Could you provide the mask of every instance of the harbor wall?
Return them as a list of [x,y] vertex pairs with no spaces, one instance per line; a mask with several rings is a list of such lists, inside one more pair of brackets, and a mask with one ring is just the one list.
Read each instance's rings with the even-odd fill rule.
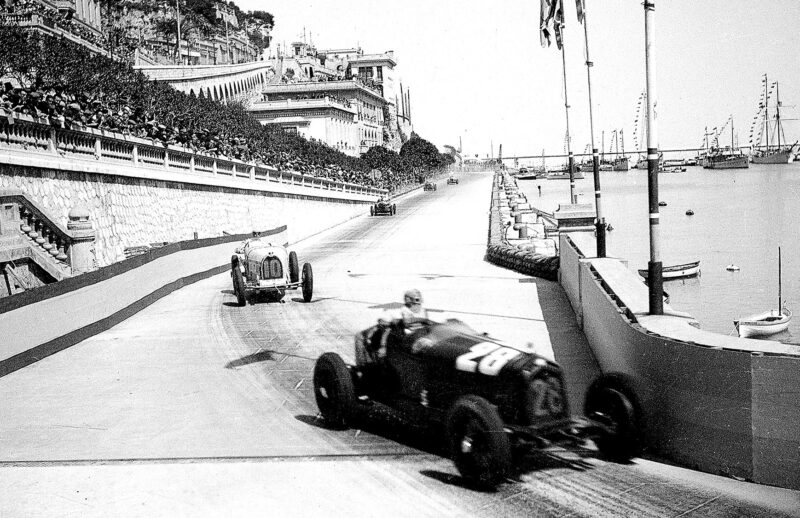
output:
[[628,381],[641,410],[646,448],[655,454],[694,469],[794,489],[800,489],[800,402],[800,376],[800,352],[776,342],[729,337],[699,330],[682,313],[648,316],[647,288],[618,259],[586,257],[581,250],[581,240],[588,244],[593,236],[582,233],[562,234],[560,241],[560,281],[577,313],[588,341],[604,374],[617,373]]

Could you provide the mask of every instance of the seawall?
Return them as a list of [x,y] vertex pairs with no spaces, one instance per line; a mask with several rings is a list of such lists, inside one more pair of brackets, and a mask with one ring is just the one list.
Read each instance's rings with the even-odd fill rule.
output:
[[[647,288],[621,258],[595,258],[595,239],[592,232],[561,230],[559,240],[558,277],[603,374],[616,376],[628,386],[640,409],[644,443],[648,452],[693,469],[793,489],[800,489],[800,385],[800,348],[773,341],[746,339],[699,330],[693,318],[666,305],[664,315],[650,316]],[[493,262],[536,276],[534,258],[512,251],[492,236],[498,236],[504,229],[498,218],[502,205],[500,173],[493,187],[487,256]],[[492,259],[500,253],[503,260]]]

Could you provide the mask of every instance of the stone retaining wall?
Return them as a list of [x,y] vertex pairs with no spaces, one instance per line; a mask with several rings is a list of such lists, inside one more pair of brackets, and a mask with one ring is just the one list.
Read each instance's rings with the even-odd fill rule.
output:
[[124,248],[159,242],[173,242],[192,239],[196,233],[199,238],[248,233],[255,229],[272,228],[286,223],[290,229],[289,241],[296,241],[366,212],[367,203],[353,200],[335,199],[166,181],[0,164],[0,190],[20,190],[33,199],[56,221],[66,226],[70,209],[80,204],[87,207],[96,233],[95,251],[97,266],[105,266],[125,258]]

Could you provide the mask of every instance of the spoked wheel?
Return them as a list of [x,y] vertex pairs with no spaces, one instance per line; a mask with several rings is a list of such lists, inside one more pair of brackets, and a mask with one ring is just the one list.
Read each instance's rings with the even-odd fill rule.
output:
[[448,413],[447,422],[447,431],[452,455],[455,465],[464,478],[480,486],[494,487],[506,477],[511,469],[511,447],[501,419],[495,407],[479,396],[469,395],[458,399]]
[[331,352],[327,352],[320,356],[315,365],[313,377],[315,396],[318,407],[323,417],[330,426],[337,428],[345,428],[355,403],[355,394],[351,376],[344,362],[338,354]]
[[298,260],[296,252],[292,251],[289,254],[289,262],[290,282],[295,283],[299,281],[299,271]]
[[313,273],[311,265],[308,263],[304,263],[302,273],[302,289],[303,299],[305,302],[309,302],[312,300],[313,290]]
[[242,273],[238,263],[232,265],[232,270],[233,284],[234,292],[237,298],[237,302],[239,306],[244,306],[246,302],[245,285]]
[[621,390],[595,382],[588,391],[584,410],[587,417],[606,426],[607,430],[594,440],[602,455],[611,460],[619,462],[626,462],[640,453],[641,449],[638,426],[638,418],[635,406],[630,398]]

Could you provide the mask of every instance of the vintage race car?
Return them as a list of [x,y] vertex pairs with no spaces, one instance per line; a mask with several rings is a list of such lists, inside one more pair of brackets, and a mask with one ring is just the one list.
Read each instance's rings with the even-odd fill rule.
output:
[[401,320],[367,329],[355,335],[356,366],[347,366],[338,354],[329,351],[318,358],[313,375],[316,402],[324,419],[334,427],[345,427],[358,415],[362,406],[383,405],[410,422],[434,425],[445,432],[449,449],[456,466],[463,477],[479,485],[493,486],[505,479],[512,469],[514,458],[526,448],[569,444],[583,448],[592,439],[602,455],[614,460],[625,461],[638,454],[640,441],[638,402],[625,383],[614,377],[601,377],[592,384],[587,395],[583,418],[571,418],[562,368],[558,364],[534,353],[530,348],[509,345],[479,333],[456,319],[440,323],[422,319],[410,324]]
[[436,183],[432,182],[426,182],[424,186],[424,191],[435,191],[437,190],[437,186]]
[[370,208],[370,216],[384,215],[388,215],[392,216],[396,214],[396,205],[385,200],[380,200],[373,204]]
[[239,305],[244,306],[250,293],[263,293],[277,300],[282,299],[286,291],[301,288],[304,301],[310,303],[313,293],[313,272],[310,263],[303,263],[302,273],[299,269],[297,256],[294,251],[288,252],[285,246],[275,245],[261,238],[251,238],[242,243],[236,250],[231,259],[231,271],[233,282],[233,288]]
[[460,183],[459,182],[459,181],[456,177],[452,176],[450,176],[447,181],[447,185],[456,184]]

